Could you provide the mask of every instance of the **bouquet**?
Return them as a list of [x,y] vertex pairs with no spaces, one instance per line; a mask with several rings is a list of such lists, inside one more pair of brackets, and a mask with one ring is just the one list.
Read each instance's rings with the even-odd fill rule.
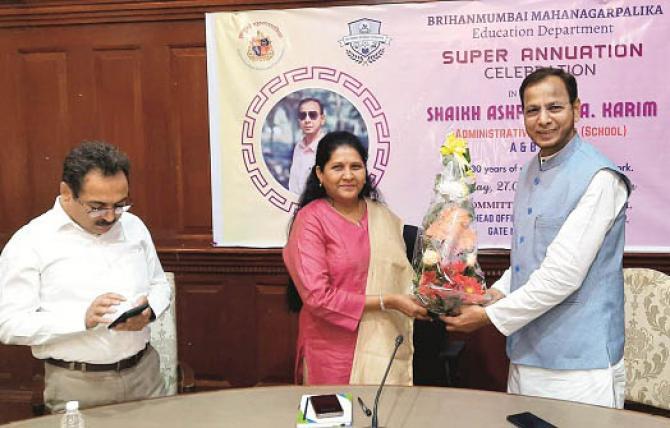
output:
[[433,314],[454,314],[462,304],[480,304],[487,301],[485,281],[483,273],[477,261],[476,234],[473,221],[474,213],[471,195],[475,189],[475,177],[470,165],[471,159],[465,140],[450,134],[440,148],[443,169],[435,180],[433,200],[422,224],[423,230],[419,233],[415,247],[413,266],[416,273],[414,280],[414,293],[422,304]]

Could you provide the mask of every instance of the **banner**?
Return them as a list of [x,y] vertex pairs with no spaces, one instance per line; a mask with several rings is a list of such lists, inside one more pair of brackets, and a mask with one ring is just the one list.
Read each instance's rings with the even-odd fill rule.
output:
[[575,124],[580,135],[616,163],[635,185],[630,201],[626,242],[628,251],[670,251],[670,224],[663,217],[670,209],[670,193],[663,184],[670,157],[664,147],[670,98],[667,80],[670,28],[662,0],[633,2],[600,0],[540,1],[500,1],[496,0],[260,11],[208,14],[206,18],[212,174],[214,239],[217,246],[282,247],[287,237],[287,225],[299,197],[290,182],[299,182],[305,160],[295,158],[305,135],[315,131],[348,130],[360,136],[369,150],[368,167],[388,206],[408,224],[419,225],[430,201],[434,178],[440,167],[439,146],[450,131],[468,140],[477,177],[475,208],[480,248],[509,248],[512,234],[512,204],[520,167],[539,151],[525,133],[518,89],[523,78],[539,66],[562,67],[577,77],[582,119]]

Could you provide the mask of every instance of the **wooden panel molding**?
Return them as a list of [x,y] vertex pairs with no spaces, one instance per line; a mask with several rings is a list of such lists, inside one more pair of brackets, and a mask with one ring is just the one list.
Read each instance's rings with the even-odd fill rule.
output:
[[251,1],[245,0],[189,0],[155,1],[103,0],[72,0],[68,1],[48,0],[26,0],[22,1],[6,1],[0,8],[0,28],[9,28],[29,26],[43,26],[118,23],[149,22],[159,21],[163,22],[202,19],[205,12],[277,8],[287,8],[353,5],[369,4],[402,3],[412,2],[417,3],[426,2],[432,0],[366,0],[358,1],[352,0],[328,1],[316,0],[304,0],[300,1],[280,0]]
[[[177,271],[195,273],[248,273],[287,274],[281,256],[281,249],[221,248],[210,247],[204,248],[189,248],[163,247],[159,246],[159,255],[165,271]],[[489,285],[500,277],[509,266],[509,250],[479,250],[479,260]],[[624,257],[624,267],[634,267],[654,269],[670,275],[670,254],[664,253],[626,253]]]
[[177,190],[177,233],[181,235],[197,235],[209,237],[211,233],[211,211],[210,170],[208,162],[210,158],[207,102],[206,53],[204,46],[170,46],[170,89],[171,93],[170,114],[170,133],[175,149],[175,164],[172,172],[176,174]]
[[292,383],[296,348],[298,315],[287,311],[286,300],[286,285],[287,277],[278,275],[275,279],[278,284],[268,284],[264,283],[256,285],[256,290],[254,314],[257,319],[257,334],[255,338],[256,348],[255,352],[256,356],[257,384]]
[[[33,190],[30,195],[31,205],[34,209],[46,209],[53,204],[54,194],[61,176],[61,168],[55,160],[67,149],[69,137],[68,117],[68,83],[67,74],[68,58],[66,53],[61,51],[23,51],[19,53],[21,85],[20,102],[20,137],[25,143],[28,151],[31,155],[27,158],[27,177],[29,185]],[[47,186],[40,185],[42,180],[52,184]],[[45,145],[45,140],[50,143]]]
[[[131,171],[132,183],[147,183],[146,176],[147,169],[145,165],[147,143],[144,132],[146,122],[144,114],[143,76],[141,68],[142,54],[138,46],[122,46],[112,48],[94,49],[92,53],[94,62],[94,89],[95,109],[97,113],[98,139],[114,143],[131,158],[134,166]],[[140,184],[131,187],[131,196],[134,203],[141,207],[148,206],[147,194],[150,190]]]
[[164,270],[185,273],[249,274],[287,274],[278,249],[215,248],[187,249],[165,248],[159,248],[159,254]]

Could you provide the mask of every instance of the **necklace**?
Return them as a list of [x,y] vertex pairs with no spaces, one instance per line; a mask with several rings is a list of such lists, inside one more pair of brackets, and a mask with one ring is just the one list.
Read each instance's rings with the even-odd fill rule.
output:
[[353,209],[343,210],[337,207],[332,199],[328,199],[331,206],[336,212],[348,221],[360,227],[361,225],[361,221],[364,215],[365,211],[365,201],[360,199],[359,199],[357,204]]

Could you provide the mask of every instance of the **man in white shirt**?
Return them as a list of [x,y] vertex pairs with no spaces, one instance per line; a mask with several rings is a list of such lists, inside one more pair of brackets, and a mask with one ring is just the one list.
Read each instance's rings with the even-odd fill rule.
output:
[[[51,210],[34,219],[14,234],[0,255],[0,342],[31,346],[34,357],[45,361],[45,404],[51,412],[62,411],[67,400],[78,400],[82,408],[162,395],[164,390],[157,353],[149,344],[149,323],[169,306],[170,290],[147,228],[139,218],[127,212],[130,207],[128,178],[130,166],[128,158],[115,147],[104,143],[86,142],[73,149],[65,159],[60,194]],[[150,305],[139,314],[109,329],[110,322],[125,310],[146,303]]]
[[510,360],[508,392],[561,399],[618,408],[623,408],[625,380],[623,353],[624,330],[622,265],[626,203],[631,187],[629,180],[608,160],[592,146],[581,140],[573,125],[579,120],[580,108],[575,78],[562,70],[542,68],[527,76],[520,88],[526,130],[541,152],[524,167],[518,182],[514,211],[514,233],[511,255],[511,266],[489,292],[494,302],[485,308],[478,306],[464,306],[459,316],[443,317],[449,331],[470,332],[490,323],[507,337],[507,353]]
[[306,98],[301,100],[298,106],[298,118],[303,137],[294,147],[289,179],[289,191],[301,196],[303,191],[308,177],[311,172],[315,162],[316,149],[319,141],[324,135],[322,128],[325,123],[325,117],[322,102],[315,98]]

